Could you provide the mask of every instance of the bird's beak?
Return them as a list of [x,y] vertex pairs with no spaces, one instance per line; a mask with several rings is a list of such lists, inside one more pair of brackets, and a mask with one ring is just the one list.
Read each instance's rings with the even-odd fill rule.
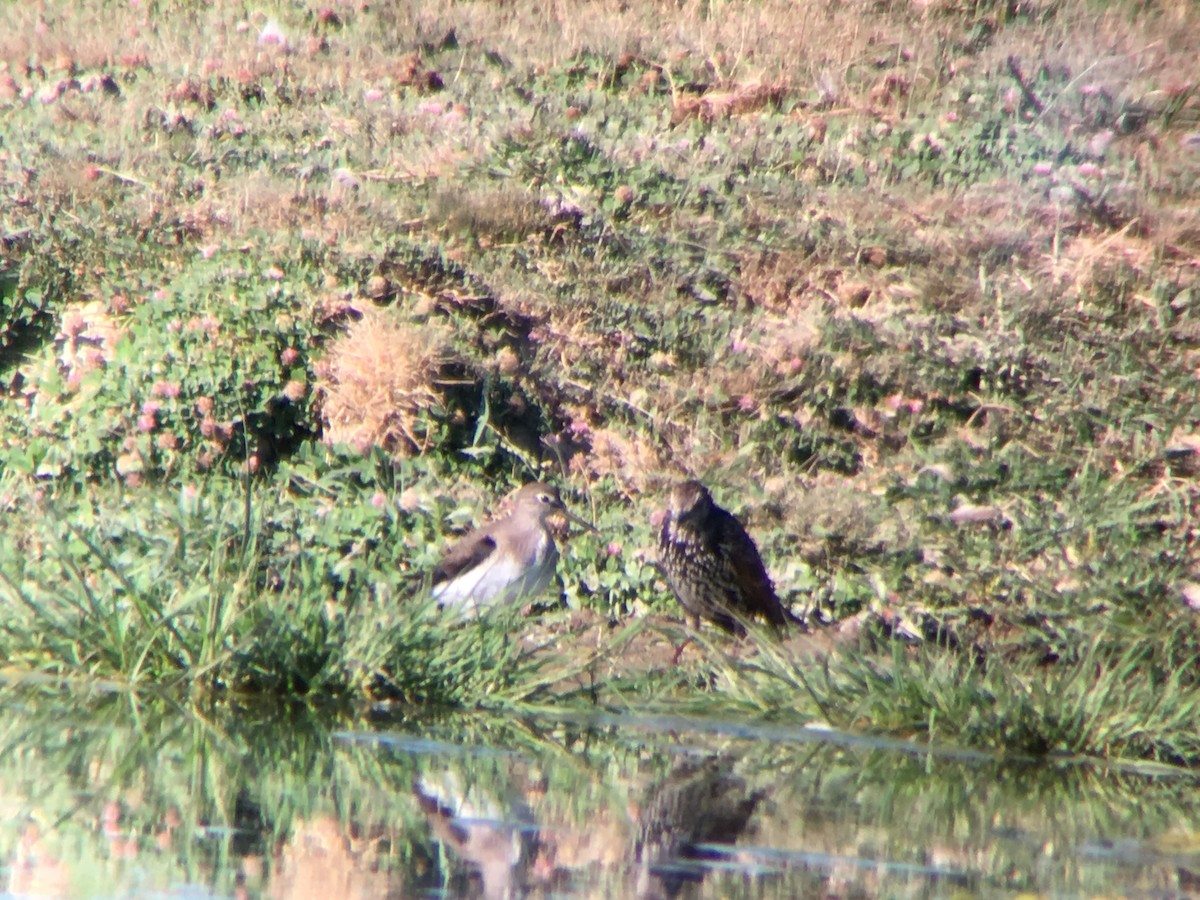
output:
[[560,511],[568,520],[577,524],[591,532],[599,534],[599,530],[591,523],[572,513],[563,507]]

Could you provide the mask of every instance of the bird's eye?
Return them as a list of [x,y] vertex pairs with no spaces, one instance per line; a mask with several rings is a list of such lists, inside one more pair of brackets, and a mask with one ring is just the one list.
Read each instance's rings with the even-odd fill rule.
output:
[[544,504],[551,504],[553,499],[548,493],[542,493],[537,495],[539,501]]

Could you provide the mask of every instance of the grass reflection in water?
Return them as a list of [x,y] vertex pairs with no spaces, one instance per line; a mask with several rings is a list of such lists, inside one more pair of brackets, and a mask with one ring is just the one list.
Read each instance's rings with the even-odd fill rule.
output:
[[221,710],[207,715],[114,695],[84,704],[46,693],[24,695],[5,709],[0,737],[0,779],[7,808],[0,840],[7,889],[11,894],[64,897],[138,895],[188,886],[202,895],[282,897],[399,897],[443,890],[454,896],[841,896],[940,895],[961,887],[986,892],[1185,891],[1199,851],[1193,781],[1070,765],[1004,765],[819,738],[787,741],[673,722],[570,722],[460,715],[381,718],[280,708]]

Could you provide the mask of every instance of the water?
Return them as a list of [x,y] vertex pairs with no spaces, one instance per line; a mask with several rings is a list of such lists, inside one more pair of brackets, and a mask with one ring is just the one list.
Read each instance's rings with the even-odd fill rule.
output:
[[512,718],[471,715],[415,716],[393,711],[360,718],[276,709],[204,714],[143,704],[119,694],[82,706],[45,694],[0,707],[0,881],[5,897],[285,898],[532,897],[805,897],[1112,896],[1177,897],[1200,893],[1199,789],[1193,778],[1059,761],[1003,763],[993,758],[808,729],[628,716]]

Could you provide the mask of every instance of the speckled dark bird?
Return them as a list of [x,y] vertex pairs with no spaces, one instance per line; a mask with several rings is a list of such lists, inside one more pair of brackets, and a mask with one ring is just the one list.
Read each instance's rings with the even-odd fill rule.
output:
[[699,481],[689,480],[676,485],[671,492],[668,510],[660,532],[659,562],[691,625],[698,628],[701,617],[733,634],[744,635],[745,628],[740,619],[760,617],[780,630],[785,630],[789,621],[799,622],[785,610],[776,594],[756,546],[739,521],[732,514],[715,504],[708,490]]

